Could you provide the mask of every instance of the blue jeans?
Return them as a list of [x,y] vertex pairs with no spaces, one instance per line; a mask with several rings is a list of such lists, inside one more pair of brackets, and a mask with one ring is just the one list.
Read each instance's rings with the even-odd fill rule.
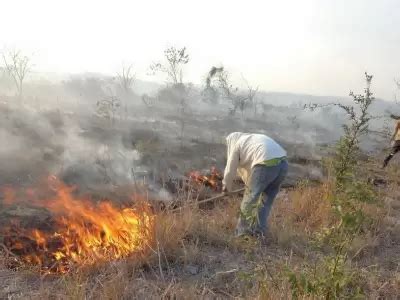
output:
[[267,221],[274,201],[279,191],[280,187],[286,176],[288,171],[288,164],[286,160],[283,160],[279,165],[270,167],[263,165],[257,165],[253,167],[250,181],[244,195],[241,205],[241,211],[235,234],[239,236],[241,235],[248,234],[254,235],[265,234],[267,227]]

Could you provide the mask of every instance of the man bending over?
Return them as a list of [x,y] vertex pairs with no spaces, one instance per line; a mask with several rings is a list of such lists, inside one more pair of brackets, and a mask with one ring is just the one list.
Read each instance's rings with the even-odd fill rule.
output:
[[228,135],[226,139],[227,147],[227,164],[225,170],[223,182],[223,191],[228,192],[232,190],[232,186],[233,180],[238,172],[247,187],[241,205],[241,211],[236,230],[236,236],[247,235],[262,236],[266,233],[268,216],[269,216],[273,202],[279,191],[280,187],[286,176],[288,171],[288,164],[286,158],[287,153],[280,145],[271,138],[265,135],[235,132]]

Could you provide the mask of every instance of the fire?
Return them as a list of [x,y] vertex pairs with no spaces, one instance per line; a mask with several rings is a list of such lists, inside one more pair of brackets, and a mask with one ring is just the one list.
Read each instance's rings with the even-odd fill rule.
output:
[[[95,204],[88,199],[83,199],[73,196],[74,189],[63,184],[53,178],[50,183],[55,196],[45,199],[41,199],[32,195],[37,195],[32,190],[27,194],[33,197],[29,201],[33,206],[44,208],[51,213],[53,221],[50,231],[37,228],[29,229],[23,228],[16,223],[2,230],[5,247],[20,258],[22,262],[34,265],[39,265],[44,272],[67,272],[73,267],[93,264],[97,262],[117,259],[140,253],[144,253],[152,241],[154,225],[154,218],[149,206],[145,204],[132,208],[128,207],[118,208],[109,201],[103,201]],[[7,190],[4,203],[9,203],[13,200],[6,197],[15,197],[15,193]]]
[[198,171],[194,171],[189,174],[189,179],[193,182],[197,184],[206,186],[210,187],[215,190],[217,190],[220,188],[223,177],[218,170],[214,167],[212,167],[210,171],[207,175],[202,174]]

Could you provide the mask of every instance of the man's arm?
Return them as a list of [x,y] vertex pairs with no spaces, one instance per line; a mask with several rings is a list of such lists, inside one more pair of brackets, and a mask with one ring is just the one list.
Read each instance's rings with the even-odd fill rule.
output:
[[235,145],[234,149],[228,153],[227,164],[225,168],[223,183],[223,192],[232,191],[232,187],[233,181],[237,173],[237,169],[239,164],[239,150],[237,146]]

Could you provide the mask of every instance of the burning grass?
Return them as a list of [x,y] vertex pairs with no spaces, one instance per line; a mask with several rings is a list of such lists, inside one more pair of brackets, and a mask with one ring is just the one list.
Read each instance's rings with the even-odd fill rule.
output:
[[[155,217],[150,206],[140,197],[135,195],[133,201],[121,207],[116,205],[117,201],[104,200],[95,202],[89,197],[76,195],[74,187],[67,186],[54,177],[48,177],[45,188],[35,189],[30,188],[22,191],[7,187],[2,189],[3,206],[23,206],[25,211],[40,209],[48,215],[36,224],[27,224],[19,218],[12,218],[8,224],[0,229],[0,234],[3,238],[4,246],[7,251],[14,259],[7,264],[12,268],[29,265],[39,267],[42,272],[49,273],[67,273],[72,269],[112,260],[146,254],[150,251],[156,251],[158,245],[154,245],[155,227]],[[189,176],[190,184],[199,187],[203,186],[214,190],[218,189],[222,176],[214,167],[210,172],[204,175],[199,172],[192,172]]]
[[212,167],[208,173],[204,174],[199,171],[192,171],[189,175],[190,184],[191,183],[197,185],[209,187],[215,191],[220,191],[222,188],[222,183],[223,175],[214,167]]
[[[26,264],[40,267],[41,271],[48,272],[66,273],[72,268],[91,265],[97,262],[108,261],[146,252],[153,240],[154,226],[154,218],[150,206],[145,203],[135,203],[135,207],[118,207],[110,201],[106,200],[95,203],[89,199],[74,196],[74,188],[65,185],[52,177],[48,182],[52,195],[42,199],[39,191],[31,189],[25,192],[29,205],[46,209],[51,214],[51,218],[46,225],[46,229],[24,227],[20,225],[20,220],[14,219],[9,226],[5,226],[1,231],[5,247],[15,256],[14,266]],[[18,192],[8,189],[4,195],[6,205],[18,204],[17,193]]]

